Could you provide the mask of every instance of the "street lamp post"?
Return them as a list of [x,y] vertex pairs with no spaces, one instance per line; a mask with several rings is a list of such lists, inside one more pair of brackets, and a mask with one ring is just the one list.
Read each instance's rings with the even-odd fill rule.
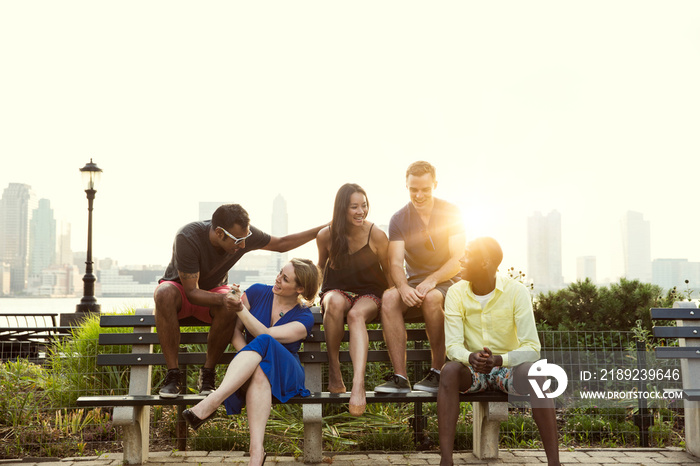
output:
[[96,192],[95,186],[99,180],[102,171],[90,158],[90,162],[80,169],[87,189],[85,191],[87,195],[88,203],[88,231],[86,261],[86,268],[83,280],[84,284],[84,292],[80,304],[76,305],[76,314],[85,313],[99,313],[101,306],[97,303],[94,292],[96,278],[93,272],[92,249],[92,219],[93,203]]

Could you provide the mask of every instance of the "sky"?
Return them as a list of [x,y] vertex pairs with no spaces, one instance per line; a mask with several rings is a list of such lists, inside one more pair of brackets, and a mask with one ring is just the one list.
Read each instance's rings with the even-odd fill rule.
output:
[[[437,196],[460,206],[469,238],[490,234],[504,246],[503,268],[527,269],[527,218],[535,212],[561,212],[564,279],[575,280],[577,256],[596,255],[599,280],[621,274],[622,251],[620,217],[628,210],[642,212],[651,223],[652,257],[700,260],[696,187],[700,165],[700,3],[693,1],[507,1],[497,2],[295,1],[237,2],[127,1],[66,1],[0,2],[0,190],[12,182],[29,184],[38,198],[49,198],[58,220],[71,223],[73,250],[86,249],[87,204],[78,169],[91,159],[104,171],[95,200],[93,250],[95,258],[111,257],[121,264],[168,264],[176,229],[198,217],[198,201],[236,202],[248,209],[253,224],[269,231],[273,199],[280,194],[287,200],[290,233],[329,222],[335,193],[344,182],[356,182],[366,189],[371,207],[369,219],[383,226],[406,201],[405,169],[412,161],[427,160],[437,167]],[[290,254],[316,259],[316,246],[312,242]]]

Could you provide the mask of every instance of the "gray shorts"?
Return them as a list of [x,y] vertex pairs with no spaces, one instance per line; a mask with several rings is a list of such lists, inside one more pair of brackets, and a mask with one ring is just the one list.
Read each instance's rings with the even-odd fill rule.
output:
[[[422,307],[410,307],[404,314],[404,318],[405,322],[424,322]],[[444,305],[444,299],[450,286],[459,281],[459,277],[456,277],[450,280],[438,283],[435,289],[441,292],[443,297],[443,307]],[[408,284],[414,288],[422,282],[424,278],[408,278]]]
[[[459,276],[452,279],[438,283],[435,288],[441,292],[444,298],[445,298],[448,288],[460,280]],[[424,279],[424,277],[414,277],[408,279],[408,284],[414,288],[418,286]]]

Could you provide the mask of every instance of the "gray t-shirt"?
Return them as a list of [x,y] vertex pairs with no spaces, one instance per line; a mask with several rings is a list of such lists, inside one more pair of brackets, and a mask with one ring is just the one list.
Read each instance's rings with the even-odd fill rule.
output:
[[198,287],[203,290],[209,290],[227,284],[228,272],[235,263],[239,261],[245,253],[265,247],[270,241],[270,235],[250,225],[251,236],[245,240],[245,248],[237,250],[233,255],[216,249],[209,240],[209,232],[211,225],[211,220],[200,222],[192,222],[182,227],[176,235],[173,245],[172,257],[163,277],[160,281],[171,281],[180,282],[178,271],[186,273],[200,273]]
[[403,241],[405,245],[405,258],[407,275],[409,279],[424,279],[444,265],[450,259],[449,238],[455,235],[464,233],[463,223],[459,210],[455,205],[443,200],[434,198],[434,204],[428,227],[424,223],[418,213],[410,202],[391,217],[389,228],[389,241]]

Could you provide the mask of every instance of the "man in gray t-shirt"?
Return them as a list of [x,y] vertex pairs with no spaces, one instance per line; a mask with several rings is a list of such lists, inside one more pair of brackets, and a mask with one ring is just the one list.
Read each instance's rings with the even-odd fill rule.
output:
[[231,340],[236,320],[236,311],[241,309],[240,293],[237,287],[227,285],[228,271],[245,253],[258,249],[280,252],[285,252],[302,245],[315,238],[322,226],[302,232],[281,237],[271,236],[250,225],[248,213],[239,204],[227,204],[219,207],[214,213],[211,221],[189,223],[179,230],[174,240],[172,258],[154,293],[156,328],[168,371],[158,395],[164,398],[175,398],[180,394],[178,362],[178,353],[180,338],[180,320],[193,317],[202,322],[211,324],[207,342],[207,357],[199,377],[199,389],[201,394],[208,394],[215,388],[215,366]]
[[374,388],[377,393],[408,393],[412,389],[407,377],[405,320],[424,320],[431,348],[431,368],[425,378],[414,385],[415,389],[437,393],[440,369],[445,362],[444,329],[444,299],[448,288],[459,279],[459,261],[464,253],[465,239],[463,224],[459,210],[454,204],[431,196],[437,185],[434,166],[421,160],[410,165],[406,173],[406,183],[410,197],[410,202],[393,215],[389,228],[389,256],[391,275],[396,286],[385,292],[382,299],[381,318],[384,337],[395,373],[384,383]]

